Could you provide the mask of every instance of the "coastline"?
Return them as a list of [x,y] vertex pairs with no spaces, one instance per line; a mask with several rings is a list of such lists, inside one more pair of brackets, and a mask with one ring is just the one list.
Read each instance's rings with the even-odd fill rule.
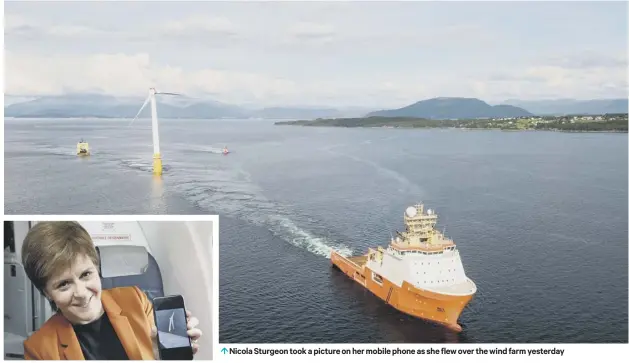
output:
[[413,117],[387,117],[345,118],[284,121],[278,121],[273,125],[282,126],[332,127],[349,128],[377,128],[400,129],[457,129],[469,131],[474,130],[516,132],[548,131],[555,132],[602,133],[628,133],[627,114],[604,114],[606,115],[585,116],[573,115],[573,116],[510,118],[464,119],[432,119]]
[[432,130],[437,129],[462,130],[465,131],[492,131],[515,132],[553,132],[576,133],[611,133],[616,134],[629,133],[625,130],[573,130],[551,129],[512,129],[490,128],[475,128],[453,127],[420,127],[398,126],[353,126],[327,125],[323,124],[319,125],[315,124],[311,125],[305,124],[285,124],[275,123],[276,126],[310,127],[331,128],[341,128],[345,129],[352,128],[375,129],[403,129],[407,130],[428,129]]

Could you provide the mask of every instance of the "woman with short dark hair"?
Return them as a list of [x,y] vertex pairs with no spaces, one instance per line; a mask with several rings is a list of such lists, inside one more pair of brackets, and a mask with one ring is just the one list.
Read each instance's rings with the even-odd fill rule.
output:
[[[48,300],[56,313],[36,332],[24,342],[25,359],[60,360],[153,360],[157,358],[155,337],[156,333],[152,305],[144,293],[137,287],[126,287],[102,290],[99,274],[99,259],[93,242],[87,231],[78,222],[40,222],[29,230],[22,247],[22,262],[27,275],[34,285]],[[199,321],[188,313],[188,334],[191,338],[194,354],[198,351],[198,339],[203,333],[196,327]]]

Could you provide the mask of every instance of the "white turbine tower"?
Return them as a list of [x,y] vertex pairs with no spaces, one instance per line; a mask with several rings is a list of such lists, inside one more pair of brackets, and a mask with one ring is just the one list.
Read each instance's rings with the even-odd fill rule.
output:
[[144,103],[134,118],[129,125],[130,126],[137,118],[144,108],[150,100],[151,106],[152,132],[154,153],[153,156],[153,175],[162,175],[162,163],[160,151],[159,139],[158,122],[157,115],[156,98],[155,96],[159,94],[165,95],[169,95],[180,96],[180,94],[163,92],[157,92],[154,88],[150,88],[148,96]]

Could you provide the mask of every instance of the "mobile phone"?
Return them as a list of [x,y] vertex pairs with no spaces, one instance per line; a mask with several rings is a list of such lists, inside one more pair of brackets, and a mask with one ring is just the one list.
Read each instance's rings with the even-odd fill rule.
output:
[[174,296],[158,297],[153,300],[155,322],[157,329],[157,337],[160,360],[193,360],[193,355],[191,341],[187,333],[187,326],[186,311],[183,297],[179,295]]

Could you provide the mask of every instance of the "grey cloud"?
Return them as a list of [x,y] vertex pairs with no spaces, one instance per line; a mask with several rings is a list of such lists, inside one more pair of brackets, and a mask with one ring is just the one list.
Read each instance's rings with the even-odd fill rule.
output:
[[124,40],[127,34],[114,30],[108,30],[79,25],[50,26],[50,27],[31,25],[20,25],[18,26],[5,28],[5,39],[10,43],[14,42],[31,41],[37,42],[40,41],[47,42],[53,40],[69,39],[70,40],[77,40],[81,39],[86,40],[117,39]]
[[558,55],[549,57],[544,61],[549,65],[573,69],[580,69],[597,68],[601,67],[606,68],[627,67],[627,59],[626,55],[615,56],[608,54],[589,51],[584,51],[584,52],[559,56]]
[[544,77],[539,75],[534,75],[523,73],[513,73],[501,72],[497,72],[491,74],[487,76],[487,81],[499,83],[504,82],[506,83],[511,82],[529,82],[533,83],[540,82],[545,82],[548,80]]
[[501,72],[497,72],[497,73],[490,74],[487,78],[488,81],[493,82],[507,82],[513,80],[514,75],[510,74]]
[[60,25],[37,25],[32,21],[25,21],[20,16],[20,22],[15,25],[5,27],[5,38],[8,42],[18,44],[23,41],[42,42],[67,40],[72,41],[89,39],[98,40],[104,39],[135,43],[140,42],[162,42],[166,41],[177,42],[208,42],[212,45],[219,45],[223,42],[231,43],[242,40],[242,36],[235,27],[230,26],[228,21],[221,23],[212,23],[212,19],[205,21],[198,19],[186,24],[186,20],[177,23],[161,24],[155,27],[149,26],[143,26],[136,30],[104,28],[100,28],[89,25],[68,24]]
[[42,36],[41,30],[37,27],[29,25],[21,25],[13,27],[6,27],[4,33],[7,38],[14,37],[24,38],[31,39],[36,39]]
[[220,18],[190,17],[179,21],[171,22],[159,27],[159,31],[162,35],[171,37],[172,38],[184,38],[193,37],[197,38],[210,37],[226,37],[230,38],[237,37],[239,33],[238,27],[229,20],[225,18]]
[[289,30],[289,34],[294,37],[301,39],[327,39],[335,37],[337,33],[333,25],[328,24],[308,23],[298,23]]
[[331,26],[325,27],[322,23],[319,28],[313,28],[309,31],[296,32],[294,28],[290,28],[287,36],[262,40],[263,44],[269,49],[290,52],[296,51],[310,53],[317,57],[333,55],[337,57],[348,53],[357,55],[382,54],[386,52],[398,52],[401,48],[406,53],[420,52],[424,51],[433,53],[442,49],[448,50],[455,48],[460,51],[471,48],[475,50],[495,41],[496,37],[481,27],[471,26],[435,26],[426,31],[418,32],[405,32],[401,30],[394,30],[374,28],[361,31],[357,31],[353,29],[338,29]]
[[159,23],[154,27],[145,25],[134,31],[117,29],[101,29],[91,26],[74,24],[70,25],[36,26],[31,24],[5,29],[6,38],[17,45],[21,41],[43,42],[53,40],[104,39],[130,43],[166,43],[209,48],[216,47],[244,46],[258,49],[271,50],[278,48],[287,50],[357,52],[378,52],[400,48],[426,47],[427,46],[439,48],[453,46],[463,47],[485,41],[488,33],[477,27],[444,25],[431,27],[428,31],[418,32],[405,32],[401,30],[388,30],[384,28],[363,29],[338,27],[331,23],[307,21],[288,22],[286,25],[276,24],[279,29],[272,27],[263,30],[247,24],[232,23],[228,18],[216,18],[190,17],[168,23]]

